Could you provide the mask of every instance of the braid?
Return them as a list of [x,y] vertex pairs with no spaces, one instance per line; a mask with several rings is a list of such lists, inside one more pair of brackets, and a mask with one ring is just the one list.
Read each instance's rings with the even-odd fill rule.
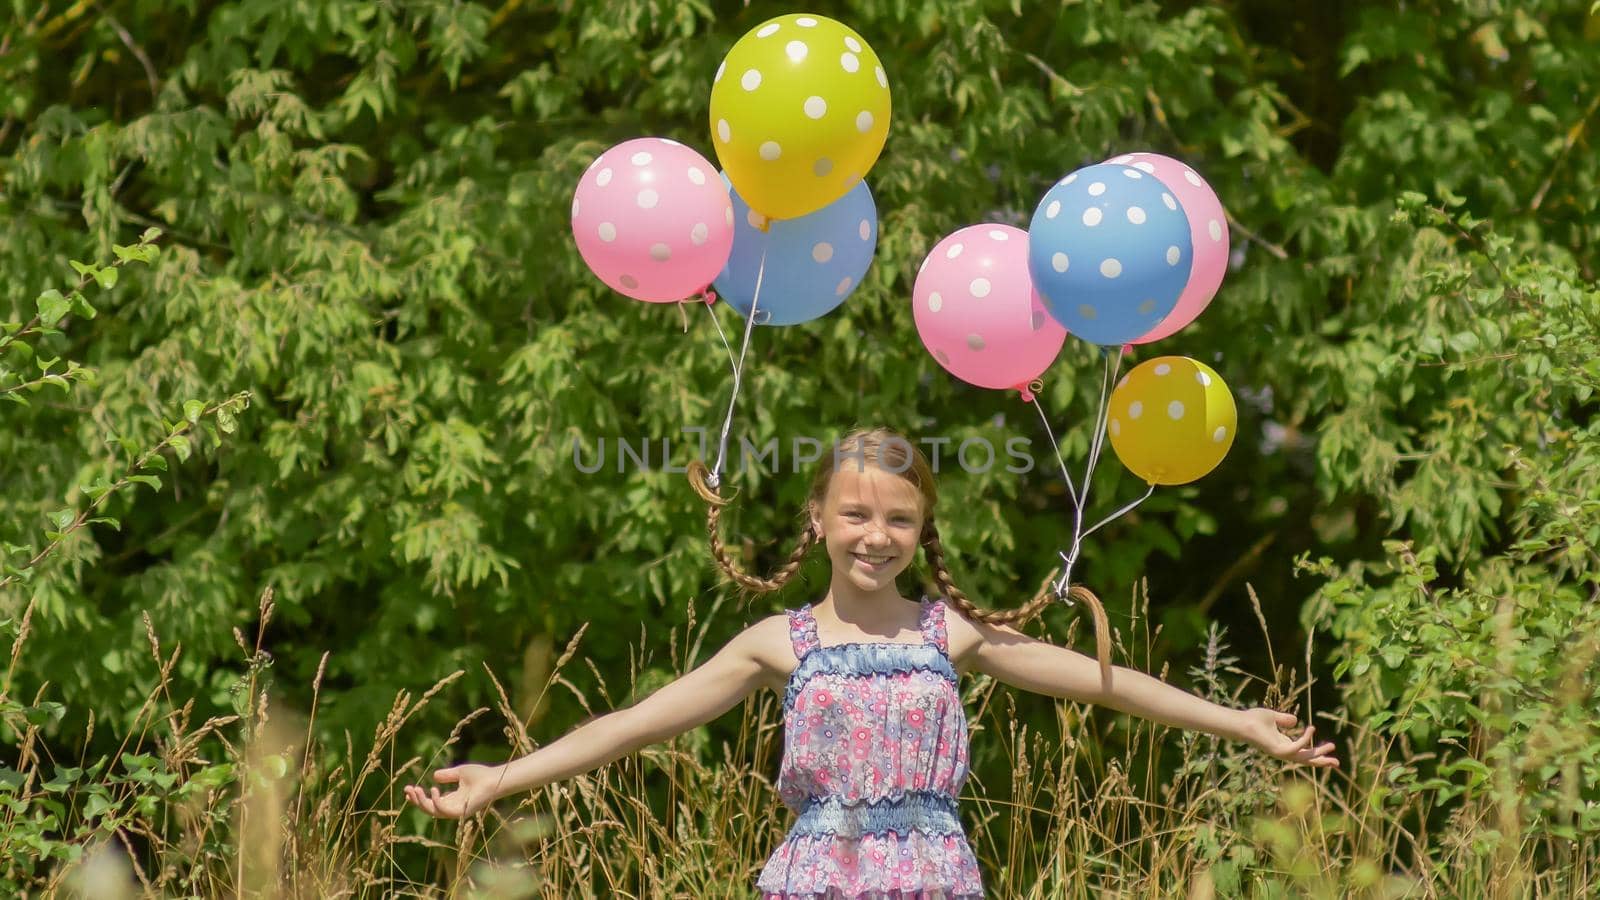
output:
[[[988,624],[1017,625],[1026,623],[1041,613],[1055,599],[1052,583],[1056,573],[1052,572],[1042,583],[1037,593],[1021,608],[1005,611],[980,609],[955,586],[947,568],[937,528],[930,519],[925,526],[922,544],[940,593],[967,619]],[[1109,687],[1111,680],[1111,656],[1109,623],[1101,603],[1094,593],[1082,585],[1072,585],[1067,593],[1069,598],[1081,601],[1089,608],[1093,619],[1096,640],[1097,658],[1103,685]]]
[[816,541],[817,535],[809,519],[804,527],[799,542],[785,563],[768,580],[751,575],[741,570],[728,553],[720,535],[720,510],[730,502],[718,494],[707,484],[708,472],[702,462],[696,460],[689,463],[688,474],[691,487],[707,503],[707,525],[710,547],[715,561],[728,578],[750,593],[769,593],[778,590],[792,578],[802,565],[804,558]]

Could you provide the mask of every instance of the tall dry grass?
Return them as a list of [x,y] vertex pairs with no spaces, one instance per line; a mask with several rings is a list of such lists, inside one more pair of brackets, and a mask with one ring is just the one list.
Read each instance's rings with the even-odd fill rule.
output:
[[[527,719],[543,696],[520,715],[487,665],[498,702],[463,715],[433,758],[397,758],[397,738],[412,718],[466,672],[454,672],[418,695],[402,691],[372,734],[371,750],[358,760],[347,736],[342,745],[319,742],[315,725],[321,667],[304,714],[275,702],[264,678],[273,605],[267,592],[253,641],[235,632],[245,662],[239,715],[192,722],[193,700],[171,697],[168,677],[183,648],[165,648],[147,617],[147,638],[157,681],[111,766],[73,765],[85,772],[67,785],[40,738],[40,725],[9,715],[9,743],[19,749],[15,778],[0,800],[0,847],[6,883],[29,895],[107,898],[151,896],[572,898],[751,897],[754,876],[789,824],[770,778],[781,750],[780,699],[766,692],[744,704],[736,739],[713,748],[701,734],[686,736],[585,776],[504,802],[471,821],[433,821],[404,806],[398,787],[458,753],[462,729],[485,714],[502,719],[507,759],[533,749]],[[980,766],[964,797],[965,817],[991,896],[1009,898],[1172,897],[1568,898],[1600,896],[1600,849],[1591,836],[1557,844],[1525,835],[1518,818],[1525,782],[1511,777],[1466,803],[1388,789],[1390,772],[1439,749],[1416,750],[1309,702],[1310,644],[1300,665],[1279,665],[1265,681],[1238,670],[1219,629],[1212,628],[1203,662],[1189,673],[1196,689],[1215,701],[1244,706],[1245,696],[1316,718],[1340,743],[1341,771],[1290,770],[1246,747],[1062,702],[1048,728],[1020,724],[1017,695],[980,676],[963,681],[976,757],[999,756],[1002,766]],[[1133,618],[1117,631],[1117,651],[1125,664],[1147,667],[1156,637],[1142,596]],[[551,665],[541,691],[567,690],[587,707],[595,701],[566,675],[583,650],[581,631]],[[707,630],[692,619],[669,651],[678,672],[698,662]],[[25,614],[0,698],[5,703],[28,635]],[[1336,699],[1324,684],[1316,696],[1325,705]]]

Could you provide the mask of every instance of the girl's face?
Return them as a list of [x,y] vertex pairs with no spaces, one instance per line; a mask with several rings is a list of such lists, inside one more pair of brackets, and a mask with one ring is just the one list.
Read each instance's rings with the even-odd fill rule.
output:
[[812,510],[813,525],[822,536],[836,576],[841,574],[862,591],[872,592],[894,588],[895,578],[910,566],[920,539],[924,518],[922,497],[912,481],[872,465],[857,466],[847,459],[832,476],[822,508]]

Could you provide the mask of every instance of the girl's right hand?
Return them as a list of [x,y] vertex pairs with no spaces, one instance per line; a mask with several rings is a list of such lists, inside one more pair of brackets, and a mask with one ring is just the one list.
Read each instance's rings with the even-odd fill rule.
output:
[[494,800],[502,778],[501,767],[475,764],[465,764],[438,770],[433,773],[434,780],[442,784],[456,784],[456,790],[442,795],[438,787],[431,788],[431,792],[419,786],[407,784],[404,789],[407,799],[426,812],[435,817],[458,819],[473,815],[489,805]]

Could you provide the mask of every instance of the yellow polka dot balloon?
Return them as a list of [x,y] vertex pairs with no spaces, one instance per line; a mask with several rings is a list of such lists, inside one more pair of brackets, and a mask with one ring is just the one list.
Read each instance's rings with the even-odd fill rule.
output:
[[1211,367],[1187,357],[1165,356],[1145,361],[1126,375],[1112,392],[1106,425],[1112,446],[1125,467],[1152,485],[1180,485],[1194,481],[1213,470],[1226,455],[1236,435],[1237,419],[1236,405],[1225,383]]
[[710,103],[710,125],[717,158],[739,196],[753,209],[772,219],[792,219],[822,208],[840,197],[862,179],[879,156],[887,136],[891,104],[887,75],[878,57],[859,34],[837,21],[814,13],[774,17],[753,29],[734,44],[715,74]]

